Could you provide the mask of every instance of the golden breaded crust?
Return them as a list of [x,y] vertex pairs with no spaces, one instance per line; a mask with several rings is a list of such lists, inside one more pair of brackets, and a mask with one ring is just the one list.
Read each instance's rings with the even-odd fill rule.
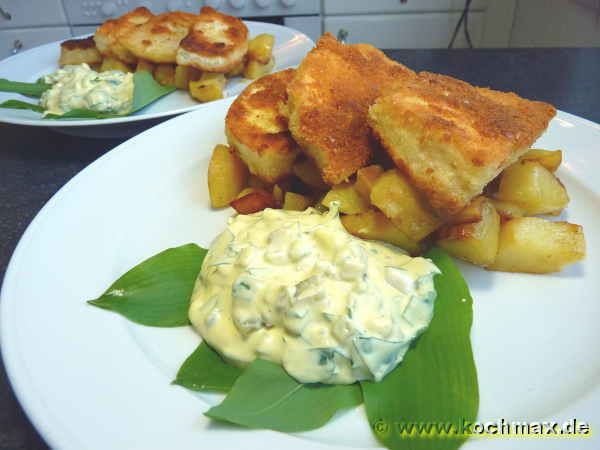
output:
[[248,30],[243,21],[233,16],[222,14],[209,7],[203,7],[200,14],[196,19],[189,33],[181,42],[177,54],[177,64],[191,66],[204,71],[225,73],[235,68],[243,61],[248,49]]
[[295,69],[288,69],[262,77],[248,85],[229,108],[226,118],[226,132],[230,146],[236,149],[240,157],[246,164],[252,173],[267,183],[274,183],[290,174],[295,159],[300,150],[288,131],[287,120],[280,112],[280,104],[286,101],[286,90],[295,73]]
[[82,39],[74,39],[65,41],[60,44],[61,51],[59,61],[59,66],[70,65],[76,65],[85,63],[90,65],[100,63],[102,60],[102,56],[97,49],[92,36]]
[[197,16],[193,14],[177,11],[161,14],[153,17],[145,23],[134,28],[124,35],[119,37],[119,42],[128,50],[138,58],[144,59],[156,63],[175,63],[177,50],[181,41],[188,33]]
[[137,27],[149,21],[153,16],[152,12],[144,7],[139,7],[131,11],[116,19],[108,20],[98,27],[94,36],[94,40],[99,51],[102,55],[114,57],[126,63],[130,64],[135,63],[137,58],[126,48],[120,43],[120,39],[130,33]]
[[515,94],[474,87],[465,82],[447,76],[421,72],[418,77],[408,80],[392,94],[379,98],[369,110],[368,121],[372,129],[396,164],[408,175],[414,185],[425,194],[430,204],[443,215],[456,214],[506,167],[518,159],[542,133],[555,113],[555,109],[549,104],[524,99]]
[[331,185],[340,183],[369,162],[378,144],[370,137],[366,117],[368,109],[375,99],[406,77],[414,76],[413,72],[404,66],[389,59],[379,50],[367,44],[343,45],[327,32],[319,40],[316,47],[305,57],[288,89],[289,128],[293,136],[304,150],[317,164],[325,181]]

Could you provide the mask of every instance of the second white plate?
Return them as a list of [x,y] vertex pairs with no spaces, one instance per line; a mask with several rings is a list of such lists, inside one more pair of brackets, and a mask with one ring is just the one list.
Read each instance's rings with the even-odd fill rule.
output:
[[[88,137],[112,137],[131,136],[151,126],[166,117],[176,115],[207,106],[193,100],[187,92],[176,91],[132,115],[118,118],[99,120],[95,119],[79,120],[43,120],[40,114],[31,111],[7,109],[0,108],[0,122],[22,125],[49,127],[54,128],[69,134]],[[58,69],[61,40],[37,47],[0,61],[0,77],[15,81],[33,82],[42,76],[53,72]],[[273,71],[277,71],[298,65],[310,49],[314,46],[314,42],[305,34],[287,27],[268,23],[246,21],[250,37],[265,33],[275,35],[275,46],[273,52],[276,64]],[[225,91],[225,97],[238,95],[250,81],[236,77],[228,80]],[[31,102],[29,98],[13,93],[0,92],[0,103],[13,98]]]

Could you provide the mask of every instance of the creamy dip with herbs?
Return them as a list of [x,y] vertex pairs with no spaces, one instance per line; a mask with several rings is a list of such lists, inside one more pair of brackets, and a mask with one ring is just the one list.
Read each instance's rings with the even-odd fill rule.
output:
[[40,103],[47,113],[58,114],[63,114],[74,109],[88,109],[105,113],[121,114],[125,115],[131,111],[133,99],[134,83],[132,74],[114,70],[107,71],[99,73],[93,70],[86,64],[68,65],[49,75],[42,78],[44,82],[53,86],[42,94]]
[[250,215],[240,215],[230,218],[227,228],[213,243],[205,259],[195,287],[189,312],[190,321],[204,339],[230,362],[242,366],[259,357],[281,364],[288,373],[300,382],[351,383],[357,380],[380,380],[402,360],[411,343],[431,322],[436,294],[432,277],[440,271],[431,261],[420,257],[412,258],[398,249],[380,243],[358,239],[346,232],[338,217],[337,208],[333,208],[328,214],[320,214],[314,209],[298,212],[269,209]]

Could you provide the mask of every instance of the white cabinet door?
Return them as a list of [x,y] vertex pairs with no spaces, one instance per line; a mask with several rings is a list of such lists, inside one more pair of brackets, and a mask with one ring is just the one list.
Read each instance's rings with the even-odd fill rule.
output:
[[63,6],[60,0],[0,0],[0,7],[4,13],[0,12],[0,29],[50,25],[67,25],[67,21]]
[[[447,47],[455,27],[460,17],[460,13],[435,13],[368,15],[331,16],[324,18],[324,30],[336,35],[342,28],[349,32],[346,42],[351,43],[357,43],[362,42],[371,44],[379,48],[442,48]],[[484,14],[483,12],[470,12],[468,20],[470,36],[474,46],[478,46],[481,42]],[[453,46],[458,47],[466,47],[466,42],[462,27]]]
[[[324,14],[352,14],[385,13],[423,12],[444,11],[462,11],[465,5],[465,0],[407,0],[403,2],[399,0],[323,0],[323,4]],[[471,11],[486,9],[489,0],[474,0],[471,5]]]
[[0,59],[3,59],[16,53],[46,43],[63,39],[67,39],[71,37],[70,30],[68,27],[42,27],[40,28],[25,28],[5,30],[0,30]]

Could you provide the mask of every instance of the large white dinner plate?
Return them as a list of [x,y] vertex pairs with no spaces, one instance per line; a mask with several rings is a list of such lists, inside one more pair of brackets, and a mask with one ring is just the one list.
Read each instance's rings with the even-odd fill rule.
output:
[[[51,127],[63,132],[80,136],[99,137],[131,136],[156,123],[162,118],[176,115],[197,109],[205,108],[207,104],[201,104],[195,101],[185,91],[176,91],[129,116],[100,120],[89,119],[57,120],[43,120],[40,114],[31,111],[0,108],[0,122],[22,125]],[[0,61],[0,77],[16,81],[34,82],[42,76],[53,72],[58,69],[61,40],[34,48]],[[277,71],[298,65],[310,49],[314,46],[314,42],[304,34],[288,27],[268,23],[245,21],[251,37],[264,33],[275,35],[275,45],[273,51],[276,65],[273,70]],[[240,93],[249,81],[238,76],[228,80],[224,94],[226,98]],[[0,103],[13,98],[31,102],[33,100],[19,94],[0,92]]]
[[[251,431],[211,422],[201,414],[221,396],[193,393],[170,383],[183,360],[199,344],[199,338],[190,327],[163,329],[135,325],[115,314],[89,306],[85,300],[97,297],[112,281],[140,261],[168,247],[194,242],[206,247],[222,229],[232,210],[210,210],[206,178],[207,166],[213,145],[224,142],[223,121],[230,100],[207,105],[201,110],[172,119],[124,143],[83,170],[47,203],[26,231],[10,262],[1,292],[0,315],[2,354],[15,392],[32,421],[52,447],[68,449],[133,449],[264,448],[281,449],[375,447],[362,407],[346,412],[320,430],[293,435],[261,430]],[[564,420],[574,418],[600,428],[600,355],[597,348],[600,341],[600,251],[598,232],[600,221],[600,176],[600,126],[561,112],[538,143],[540,147],[565,149],[565,161],[558,173],[571,197],[566,218],[586,228],[588,258],[561,273],[542,276],[491,272],[461,264],[475,300],[472,338],[481,392],[480,420]],[[571,444],[578,448],[598,448],[597,431],[594,438],[577,440],[537,439],[514,441],[502,439],[469,440],[464,449],[559,449]]]

